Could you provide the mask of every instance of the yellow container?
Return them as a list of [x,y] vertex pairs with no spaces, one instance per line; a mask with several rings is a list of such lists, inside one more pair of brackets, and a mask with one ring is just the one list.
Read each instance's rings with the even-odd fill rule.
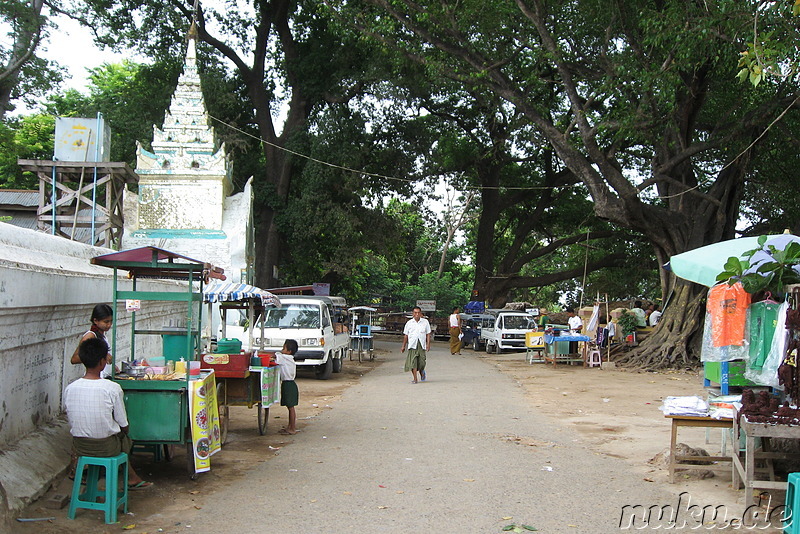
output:
[[526,332],[525,344],[527,348],[541,348],[545,346],[544,339],[544,332]]

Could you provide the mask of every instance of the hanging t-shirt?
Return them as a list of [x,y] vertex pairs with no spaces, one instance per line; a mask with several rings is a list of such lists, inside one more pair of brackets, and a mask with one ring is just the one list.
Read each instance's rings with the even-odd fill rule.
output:
[[712,343],[713,347],[744,346],[747,311],[752,297],[743,288],[739,281],[733,285],[725,283],[718,284],[709,290],[707,304],[707,311],[711,320],[711,329]]

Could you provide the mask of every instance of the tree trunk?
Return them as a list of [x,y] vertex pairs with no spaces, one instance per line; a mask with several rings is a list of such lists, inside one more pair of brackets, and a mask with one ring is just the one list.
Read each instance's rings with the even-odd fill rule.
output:
[[20,73],[25,63],[31,59],[40,41],[42,25],[44,24],[44,18],[40,15],[44,3],[43,0],[32,0],[20,16],[15,19],[13,28],[14,36],[14,43],[0,75],[0,119],[4,118],[7,111],[11,109],[10,103],[16,87],[19,81]]
[[652,370],[671,368],[693,367],[697,365],[702,341],[707,288],[690,282],[679,281],[669,299],[664,312],[653,333],[637,347],[615,359],[617,363],[623,366]]

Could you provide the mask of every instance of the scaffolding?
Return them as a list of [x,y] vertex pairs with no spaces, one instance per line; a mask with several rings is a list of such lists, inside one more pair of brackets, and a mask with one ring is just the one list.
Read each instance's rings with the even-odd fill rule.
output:
[[138,176],[125,162],[81,162],[19,159],[18,164],[22,170],[35,173],[39,180],[39,204],[37,212],[37,228],[68,239],[92,245],[119,249],[124,229],[123,198],[126,184],[138,184]]

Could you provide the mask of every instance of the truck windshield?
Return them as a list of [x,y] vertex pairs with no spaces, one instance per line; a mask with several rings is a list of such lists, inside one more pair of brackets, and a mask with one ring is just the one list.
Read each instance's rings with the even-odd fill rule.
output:
[[320,328],[320,306],[303,304],[288,304],[281,307],[267,310],[265,321],[265,328]]
[[530,326],[530,321],[527,317],[521,316],[513,316],[509,315],[504,317],[503,328],[508,329],[528,329]]

